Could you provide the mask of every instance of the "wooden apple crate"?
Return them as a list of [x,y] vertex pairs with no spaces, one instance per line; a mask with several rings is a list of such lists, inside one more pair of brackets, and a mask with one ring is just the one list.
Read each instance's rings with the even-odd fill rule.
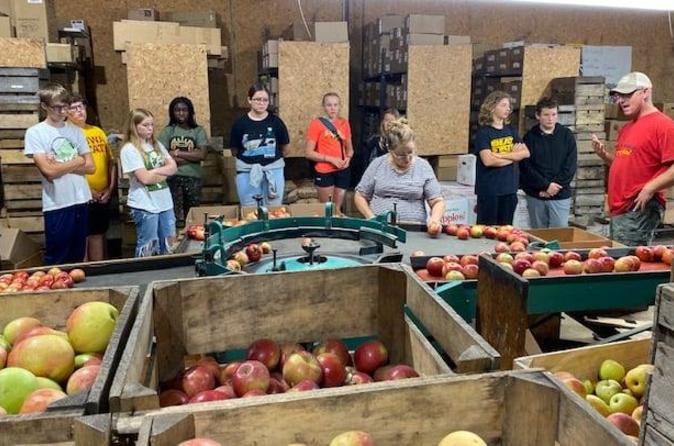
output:
[[[263,274],[153,282],[148,288],[131,334],[135,342],[127,345],[110,392],[110,407],[113,412],[139,411],[158,408],[158,383],[171,379],[185,367],[185,356],[245,349],[255,339],[267,337],[283,342],[312,342],[330,337],[349,338],[376,336],[388,346],[390,363],[408,363],[424,376],[451,373],[485,372],[498,367],[499,355],[467,324],[405,266],[390,264],[325,270]],[[433,337],[442,352],[437,351],[422,332],[419,322]],[[320,390],[309,395],[320,395]],[[241,399],[234,404],[243,404]],[[452,363],[452,369],[445,359]]]
[[117,324],[103,358],[101,369],[92,389],[60,400],[52,404],[45,413],[28,415],[0,417],[0,446],[23,444],[50,444],[71,441],[73,437],[73,424],[75,419],[86,414],[94,414],[108,410],[108,392],[123,350],[124,344],[130,333],[140,302],[138,287],[76,289],[35,293],[15,293],[0,296],[0,327],[4,327],[10,321],[19,317],[35,317],[44,324],[57,329],[64,329],[67,318],[76,307],[87,302],[96,301],[108,302],[117,308],[120,312]]
[[595,381],[602,362],[607,359],[612,359],[621,363],[627,371],[643,363],[650,363],[650,351],[652,342],[651,338],[644,338],[599,345],[595,345],[517,358],[514,360],[513,369],[520,369],[542,368],[552,372],[567,371],[581,380],[588,379]]
[[641,443],[646,446],[656,445],[661,446],[674,446],[674,313],[674,284],[660,285],[657,292],[654,325],[654,336],[651,357],[655,368],[649,379],[644,410],[645,424],[642,419]]
[[597,234],[575,227],[569,227],[566,228],[527,229],[527,231],[535,240],[543,242],[549,242],[555,240],[559,243],[560,249],[585,249],[605,247],[605,246],[615,248],[624,247],[624,245]]
[[200,436],[239,446],[273,446],[301,443],[311,446],[325,446],[335,435],[348,430],[363,430],[372,434],[378,446],[436,446],[445,435],[456,430],[469,430],[481,436],[489,445],[544,446],[593,446],[634,445],[625,436],[578,397],[547,373],[530,370],[447,377],[443,376],[331,389],[292,396],[285,394],[273,395],[267,398],[251,398],[239,403],[233,400],[190,406],[173,407],[141,417],[120,416],[111,420],[115,432],[138,433],[137,446],[163,446]]

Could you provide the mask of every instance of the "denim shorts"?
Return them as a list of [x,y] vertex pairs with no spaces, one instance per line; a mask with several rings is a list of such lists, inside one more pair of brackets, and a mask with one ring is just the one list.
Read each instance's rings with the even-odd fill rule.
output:
[[284,168],[272,169],[276,190],[276,194],[274,198],[269,198],[269,187],[266,178],[263,178],[258,188],[254,187],[250,184],[250,176],[248,172],[238,172],[236,178],[236,187],[241,206],[255,206],[257,203],[253,197],[260,194],[263,198],[262,204],[267,206],[271,205],[274,206],[281,205],[283,199],[285,183],[284,172]]
[[170,253],[170,244],[168,238],[176,236],[176,231],[175,227],[176,223],[174,212],[172,209],[158,213],[153,213],[138,209],[130,208],[130,212],[136,226],[136,233],[137,239],[135,253],[135,257],[145,257]]

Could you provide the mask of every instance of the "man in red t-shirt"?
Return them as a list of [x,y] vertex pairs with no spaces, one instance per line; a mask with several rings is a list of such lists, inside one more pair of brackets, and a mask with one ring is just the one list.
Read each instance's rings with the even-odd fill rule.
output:
[[651,243],[655,230],[662,220],[665,202],[664,190],[674,184],[674,121],[656,109],[652,102],[652,83],[644,73],[632,72],[622,78],[611,92],[614,101],[620,105],[622,111],[631,121],[621,129],[613,152],[608,152],[604,144],[594,135],[592,141],[594,150],[609,166],[608,200],[610,209],[613,239],[629,246],[646,245]]

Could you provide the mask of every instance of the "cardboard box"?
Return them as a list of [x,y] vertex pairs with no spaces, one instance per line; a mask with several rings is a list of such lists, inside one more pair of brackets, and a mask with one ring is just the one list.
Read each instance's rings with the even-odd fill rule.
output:
[[0,267],[3,270],[24,268],[42,265],[42,258],[41,247],[26,234],[19,229],[0,226],[0,258],[1,262]]
[[475,155],[470,154],[458,155],[457,176],[457,182],[460,184],[470,186],[474,186],[476,179],[476,159]]
[[136,9],[129,9],[128,12],[127,17],[129,20],[150,21],[159,21],[159,15],[157,11],[153,8],[138,8]]
[[294,217],[325,217],[325,203],[293,203],[288,206],[290,214]]
[[53,43],[46,43],[46,59],[48,63],[67,63],[71,64],[76,62],[78,57],[77,47],[69,44]]
[[445,31],[445,15],[432,15],[410,14],[405,18],[405,27],[408,33],[437,34],[444,35]]
[[219,17],[216,12],[209,10],[203,11],[177,11],[162,13],[162,19],[166,21],[175,22],[185,26],[201,27],[206,28],[219,28]]
[[[284,40],[297,41],[307,41],[311,40],[304,22],[295,22],[281,34]],[[313,23],[308,21],[307,25],[310,30],[313,28]]]
[[235,205],[223,206],[202,206],[190,208],[190,209],[185,220],[185,225],[186,227],[193,224],[204,224],[206,214],[208,214],[209,219],[221,216],[226,220],[234,219],[238,220],[239,216],[239,207]]
[[49,41],[53,42],[57,41],[57,27],[55,23],[55,12],[53,0],[13,0],[12,5],[12,14],[15,29],[16,37],[21,38],[28,38]]
[[13,30],[10,21],[10,17],[8,16],[0,16],[0,38],[9,38],[13,37]]
[[314,25],[314,40],[317,42],[334,43],[349,42],[348,31],[348,26],[347,22],[343,22],[316,22]]
[[405,22],[405,18],[400,15],[391,14],[387,14],[380,17],[377,21],[377,32],[380,34],[390,33],[394,28],[402,28]]
[[444,35],[432,34],[411,33],[406,35],[406,41],[405,39],[407,45],[444,45]]

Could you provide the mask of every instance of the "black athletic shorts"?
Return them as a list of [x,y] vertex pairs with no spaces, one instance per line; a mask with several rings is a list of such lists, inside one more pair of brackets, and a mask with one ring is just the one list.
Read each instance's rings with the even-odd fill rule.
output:
[[91,202],[88,205],[89,210],[88,229],[88,235],[96,235],[105,234],[109,227],[109,223],[111,216],[110,202],[107,203]]
[[314,182],[317,187],[331,187],[333,186],[342,189],[347,189],[350,184],[350,169],[347,168],[342,170],[326,173],[314,172]]

